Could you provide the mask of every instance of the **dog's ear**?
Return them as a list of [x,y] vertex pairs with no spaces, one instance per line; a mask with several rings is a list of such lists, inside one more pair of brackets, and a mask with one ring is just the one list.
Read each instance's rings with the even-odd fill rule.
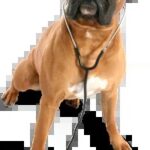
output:
[[120,12],[120,11],[123,7],[126,1],[127,0],[117,0],[116,5],[115,14]]
[[113,17],[117,2],[116,4],[116,0],[96,0],[97,2],[97,4],[99,8],[98,16],[100,24],[103,25],[107,25],[111,23],[112,17]]
[[79,6],[82,0],[67,0],[66,3],[65,11],[67,16],[73,19],[75,19]]

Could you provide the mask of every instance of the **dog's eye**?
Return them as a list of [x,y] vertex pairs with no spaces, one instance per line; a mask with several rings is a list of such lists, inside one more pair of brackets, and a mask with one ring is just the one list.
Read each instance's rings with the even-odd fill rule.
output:
[[68,0],[69,2],[74,3],[78,3],[82,0]]
[[68,0],[68,1],[74,3],[72,2],[76,2],[76,0]]

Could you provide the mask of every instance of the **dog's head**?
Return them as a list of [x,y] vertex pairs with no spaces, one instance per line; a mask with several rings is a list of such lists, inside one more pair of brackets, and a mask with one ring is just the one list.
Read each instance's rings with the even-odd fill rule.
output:
[[111,23],[112,17],[114,13],[116,6],[116,1],[118,0],[66,0],[66,10],[65,10],[67,17],[71,18],[72,19],[76,19],[80,17],[82,17],[84,19],[91,19],[93,18],[97,20],[99,24],[103,25],[107,25]]

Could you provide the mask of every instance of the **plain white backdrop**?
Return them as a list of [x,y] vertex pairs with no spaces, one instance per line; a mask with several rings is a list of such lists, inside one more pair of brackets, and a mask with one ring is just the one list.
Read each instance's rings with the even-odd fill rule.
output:
[[[127,4],[126,19],[126,51],[127,61],[126,82],[126,86],[121,88],[121,93],[120,97],[121,102],[120,109],[120,124],[121,134],[125,135],[128,134],[133,134],[133,145],[139,147],[139,150],[148,150],[149,146],[150,124],[150,116],[149,118],[150,110],[150,87],[149,89],[150,81],[150,18],[150,2],[147,0],[139,0],[139,3],[133,3]],[[36,45],[36,33],[42,33],[42,27],[46,27],[48,25],[48,21],[54,20],[54,15],[59,15],[60,9],[60,1],[58,0],[53,1],[49,0],[0,0],[0,85],[0,89],[5,88],[6,84],[6,75],[11,76],[12,67],[12,63],[17,62],[19,57],[24,57],[24,52],[30,50],[30,45]],[[9,116],[8,113],[0,112],[0,140],[16,140],[18,136],[22,136],[22,140],[24,137],[28,138],[25,132],[15,137],[15,134],[11,132],[14,130],[19,129],[18,126],[11,126],[14,128],[9,127],[10,121],[5,119]],[[20,117],[28,118],[29,113],[25,113],[17,114],[17,117],[13,112],[15,118]],[[28,122],[35,121],[35,114],[30,114],[31,118],[28,119]],[[22,128],[23,124],[19,127]],[[10,131],[7,130],[8,127]],[[5,135],[9,134],[9,136]],[[28,145],[29,143],[25,144]]]

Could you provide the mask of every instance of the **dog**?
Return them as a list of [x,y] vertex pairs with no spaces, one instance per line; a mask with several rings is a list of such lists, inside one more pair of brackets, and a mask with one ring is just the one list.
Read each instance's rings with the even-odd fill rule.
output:
[[[25,91],[29,89],[37,90],[41,90],[42,94],[40,102],[40,108],[34,134],[31,150],[44,150],[49,129],[51,126],[56,112],[59,106],[64,99],[72,100],[78,98],[83,98],[83,88],[84,70],[79,65],[65,22],[63,15],[59,20],[53,23],[43,34],[39,42],[30,52],[27,58],[23,59],[17,66],[13,74],[11,85],[1,97],[6,105],[11,105],[16,102],[19,91]],[[110,34],[117,28],[119,21],[119,16],[120,12],[126,0],[66,0],[66,4],[64,8],[65,14],[69,25],[80,50],[82,63],[88,67],[92,66],[96,60],[97,56],[107,43]],[[97,93],[101,93],[102,97],[102,115],[114,150],[131,150],[129,145],[122,137],[119,133],[115,119],[115,115],[117,99],[117,91],[121,81],[123,79],[125,71],[125,57],[122,39],[120,31],[118,31],[106,51],[103,55],[96,68],[90,71],[88,76],[87,89],[88,96]],[[78,102],[78,100],[74,100],[74,102]]]

